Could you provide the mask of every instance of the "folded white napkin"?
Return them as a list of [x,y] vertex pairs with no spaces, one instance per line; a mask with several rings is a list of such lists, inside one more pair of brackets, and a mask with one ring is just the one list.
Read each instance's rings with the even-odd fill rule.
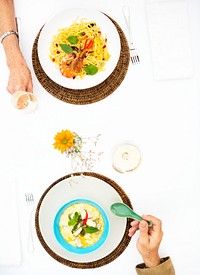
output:
[[17,200],[17,188],[15,180],[9,176],[1,177],[0,188],[0,220],[1,218],[0,227],[0,265],[19,265],[21,262],[21,254],[20,239],[19,220]]
[[189,33],[189,29],[187,8],[187,4],[186,0],[146,0],[146,6],[147,22],[149,33],[150,43],[151,47],[154,76],[156,80],[174,79],[187,78],[192,77],[193,73],[193,66]]

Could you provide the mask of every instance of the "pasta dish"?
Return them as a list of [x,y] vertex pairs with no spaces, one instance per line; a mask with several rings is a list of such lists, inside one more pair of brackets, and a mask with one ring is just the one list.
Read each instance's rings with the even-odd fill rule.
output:
[[107,37],[103,35],[99,26],[95,22],[91,21],[86,21],[83,19],[79,22],[76,20],[72,23],[70,27],[66,28],[59,29],[58,33],[54,36],[51,42],[50,51],[50,57],[51,61],[55,63],[62,75],[68,78],[77,78],[82,79],[86,75],[94,75],[99,72],[104,70],[104,67],[110,56],[107,45]]

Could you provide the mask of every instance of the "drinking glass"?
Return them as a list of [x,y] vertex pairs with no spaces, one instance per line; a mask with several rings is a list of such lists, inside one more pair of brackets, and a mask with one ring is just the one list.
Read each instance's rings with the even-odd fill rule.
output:
[[141,161],[141,153],[139,149],[133,144],[129,142],[125,142],[117,146],[116,147],[114,150],[112,162],[113,168],[117,171],[123,173],[132,171],[136,169],[140,163]]
[[14,107],[24,113],[30,113],[34,111],[37,105],[37,98],[33,93],[24,91],[17,91],[12,94],[12,103]]

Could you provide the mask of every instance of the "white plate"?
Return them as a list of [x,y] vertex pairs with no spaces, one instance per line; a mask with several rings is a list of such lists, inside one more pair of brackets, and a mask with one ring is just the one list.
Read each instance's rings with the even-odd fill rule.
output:
[[[55,253],[53,257],[55,257],[78,263],[93,262],[101,259],[105,257],[115,250],[123,238],[127,238],[126,233],[127,219],[118,217],[113,214],[110,209],[111,204],[118,202],[123,202],[121,197],[117,190],[105,181],[95,176],[81,175],[74,175],[76,176],[62,178],[55,183],[46,190],[41,198],[37,208],[38,215],[36,219],[36,228],[39,227],[39,239],[43,239],[46,244],[42,243],[48,253],[49,251],[49,249]],[[79,198],[86,198],[95,202],[103,208],[108,217],[110,225],[110,231],[106,242],[96,251],[92,253],[82,255],[69,252],[61,246],[55,238],[53,226],[55,217],[59,209],[68,202]]]
[[[63,11],[56,15],[45,24],[40,34],[38,42],[38,54],[41,65],[46,74],[55,82],[60,85],[67,88],[76,89],[83,89],[90,88],[99,84],[105,80],[112,73],[116,66],[119,59],[121,46],[120,41],[119,35],[115,26],[109,18],[105,15],[99,11],[92,9],[76,8],[72,8]],[[111,56],[109,60],[106,63],[105,67],[105,71],[99,72],[95,75],[91,76],[86,75],[83,79],[69,79],[63,76],[53,62],[49,59],[50,52],[50,48],[52,37],[57,34],[60,28],[69,27],[77,18],[81,19],[84,18],[89,21],[93,21],[101,28],[102,34],[107,36],[108,42],[107,41],[108,50]]]

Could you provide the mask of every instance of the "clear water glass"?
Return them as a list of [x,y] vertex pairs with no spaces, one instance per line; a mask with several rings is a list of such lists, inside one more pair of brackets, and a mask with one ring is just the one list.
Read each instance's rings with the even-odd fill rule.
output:
[[30,113],[34,111],[36,109],[38,101],[36,96],[33,93],[24,91],[17,91],[12,94],[12,103],[14,107],[23,113]]
[[126,144],[126,142],[116,146],[116,147],[113,153],[112,160],[112,165],[115,170],[121,173],[124,173],[132,171],[136,169],[140,163],[141,161],[141,153],[139,149],[134,145],[128,142]]

